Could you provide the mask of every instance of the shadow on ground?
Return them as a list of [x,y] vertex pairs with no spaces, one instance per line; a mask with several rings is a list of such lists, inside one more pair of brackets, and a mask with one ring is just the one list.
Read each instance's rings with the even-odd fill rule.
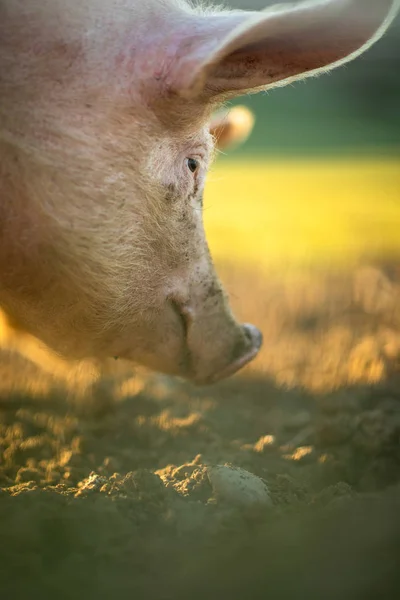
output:
[[[400,380],[397,370],[399,327],[396,271],[365,266],[349,274],[305,274],[300,277],[276,280],[226,271],[224,276],[231,291],[236,311],[258,323],[268,335],[262,356],[243,375],[209,388],[200,389],[167,377],[137,375],[95,385],[89,404],[71,402],[71,393],[61,384],[22,359],[4,354],[0,377],[0,584],[5,598],[107,599],[115,596],[141,598],[280,598],[361,600],[398,597],[400,589]],[[209,470],[224,463],[249,471],[267,484],[268,502],[242,504],[213,485]]]

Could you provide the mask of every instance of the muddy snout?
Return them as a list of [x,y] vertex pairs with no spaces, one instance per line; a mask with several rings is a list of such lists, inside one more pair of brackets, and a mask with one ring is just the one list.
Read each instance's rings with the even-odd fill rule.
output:
[[194,383],[198,385],[210,385],[233,375],[256,357],[262,345],[263,338],[261,332],[254,326],[250,324],[245,324],[236,328],[236,339],[230,348],[223,344],[220,346],[216,338],[214,347],[209,347],[210,355],[214,355],[213,360],[205,362],[208,362],[206,369],[199,371],[191,378]]
[[170,304],[173,308],[174,313],[181,325],[180,329],[182,334],[184,360],[180,363],[183,367],[180,371],[180,375],[198,385],[205,385],[212,384],[231,376],[255,358],[261,348],[263,340],[262,335],[258,328],[250,324],[240,324],[235,318],[231,311],[227,297],[217,282],[212,289],[214,294],[194,300],[190,303],[179,302],[176,295]]
[[242,333],[232,352],[230,362],[223,368],[212,375],[205,381],[202,383],[211,384],[233,375],[256,357],[262,345],[263,339],[262,334],[258,328],[250,324],[244,324],[242,327]]

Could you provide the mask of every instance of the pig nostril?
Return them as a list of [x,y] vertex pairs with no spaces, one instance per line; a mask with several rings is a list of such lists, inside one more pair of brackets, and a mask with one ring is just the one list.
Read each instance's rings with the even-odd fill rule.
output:
[[251,344],[254,349],[260,349],[262,345],[263,339],[262,333],[259,329],[254,326],[250,324],[244,324],[243,327],[244,332],[247,339]]

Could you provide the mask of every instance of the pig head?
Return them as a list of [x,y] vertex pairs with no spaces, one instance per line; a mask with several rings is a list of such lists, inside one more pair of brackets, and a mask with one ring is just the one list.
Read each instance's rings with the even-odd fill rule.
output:
[[384,33],[398,10],[399,0],[321,0],[273,7],[263,12],[227,11],[197,7],[179,0],[0,0],[0,306],[13,326],[28,332],[61,356],[73,360],[119,356],[155,370],[188,378],[198,383],[210,383],[234,373],[256,355],[261,345],[261,334],[254,326],[237,323],[213,266],[202,225],[202,199],[207,170],[213,157],[216,137],[222,136],[224,123],[215,123],[214,110],[232,97],[278,86],[337,67],[364,51]]

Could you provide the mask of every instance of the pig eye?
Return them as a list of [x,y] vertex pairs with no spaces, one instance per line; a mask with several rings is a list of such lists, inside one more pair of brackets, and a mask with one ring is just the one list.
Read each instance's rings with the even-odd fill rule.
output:
[[193,174],[198,170],[199,166],[199,162],[196,160],[192,158],[187,158],[187,165],[189,169]]

